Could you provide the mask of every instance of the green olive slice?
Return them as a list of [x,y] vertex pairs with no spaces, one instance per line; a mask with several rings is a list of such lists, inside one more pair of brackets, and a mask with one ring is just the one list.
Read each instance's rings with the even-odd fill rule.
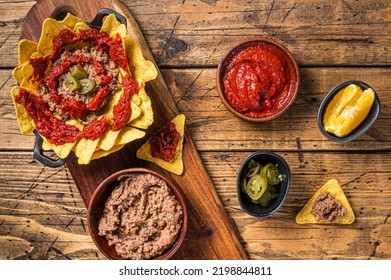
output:
[[266,191],[267,187],[267,181],[266,177],[260,174],[256,174],[249,179],[246,186],[246,190],[247,194],[250,198],[254,200],[258,200],[263,194]]
[[79,90],[79,89],[81,86],[81,84],[79,80],[74,77],[70,75],[68,75],[65,80],[65,83],[68,88],[72,91]]
[[249,178],[253,176],[258,173],[259,173],[261,167],[260,163],[255,161],[256,160],[251,159],[247,166],[246,170],[245,171],[245,176]]
[[73,65],[70,70],[70,75],[80,80],[88,77],[88,75],[85,69],[79,65]]
[[80,80],[81,88],[81,94],[87,94],[91,92],[92,92],[95,87],[95,80],[91,79],[82,79]]
[[272,163],[268,163],[264,168],[263,167],[262,174],[265,175],[270,185],[276,185],[280,183],[282,177],[277,165],[276,165]]

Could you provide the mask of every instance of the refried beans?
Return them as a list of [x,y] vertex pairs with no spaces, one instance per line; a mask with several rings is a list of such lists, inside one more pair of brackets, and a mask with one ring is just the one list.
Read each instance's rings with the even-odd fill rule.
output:
[[321,192],[316,199],[312,211],[312,213],[315,217],[318,222],[332,222],[339,216],[343,216],[345,215],[347,210],[346,209],[341,203],[341,202],[332,197],[331,195],[325,192]]
[[117,252],[121,257],[128,259],[151,259],[161,254],[174,243],[180,231],[182,225],[183,211],[181,206],[173,194],[165,181],[156,175],[145,173],[133,173],[135,174],[125,175],[118,178],[119,184],[112,192],[106,203],[103,215],[99,223],[99,235],[106,237],[110,246],[114,245]]

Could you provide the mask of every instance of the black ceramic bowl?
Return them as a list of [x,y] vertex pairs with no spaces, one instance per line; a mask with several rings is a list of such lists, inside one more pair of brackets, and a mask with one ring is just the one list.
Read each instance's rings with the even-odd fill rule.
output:
[[[370,86],[364,82],[359,80],[348,80],[338,84],[333,88],[329,92],[322,101],[318,110],[317,121],[318,126],[323,135],[327,138],[333,141],[338,142],[348,142],[353,140],[357,138],[369,130],[379,117],[380,115],[380,109],[381,105],[380,100],[375,90]],[[375,91],[375,99],[371,109],[367,116],[361,124],[349,134],[344,137],[338,137],[335,135],[326,131],[323,126],[323,116],[326,109],[329,103],[334,96],[336,94],[343,88],[351,84],[356,84],[364,90],[371,88]]]
[[[290,170],[288,165],[284,159],[280,156],[272,152],[264,151],[258,151],[248,156],[242,163],[238,172],[236,185],[238,200],[241,207],[244,211],[253,216],[258,217],[267,217],[271,215],[279,209],[283,204],[288,193],[290,184]],[[256,204],[251,201],[247,194],[243,193],[241,189],[241,179],[245,171],[247,166],[251,159],[257,161],[263,166],[269,163],[277,164],[280,171],[283,176],[283,180],[277,185],[278,193],[278,197],[276,197],[268,207],[264,207],[259,204]]]

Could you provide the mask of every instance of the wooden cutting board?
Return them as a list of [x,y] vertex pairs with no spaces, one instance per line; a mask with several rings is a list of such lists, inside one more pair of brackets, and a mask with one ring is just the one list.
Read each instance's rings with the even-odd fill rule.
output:
[[[247,259],[248,257],[241,244],[237,234],[218,196],[187,130],[185,128],[185,137],[183,150],[184,172],[180,177],[168,172],[153,164],[145,162],[136,158],[135,151],[152,133],[160,128],[179,113],[171,94],[160,72],[156,80],[147,83],[146,90],[152,101],[154,112],[154,123],[147,131],[147,135],[141,140],[136,141],[127,145],[121,150],[106,157],[93,161],[88,165],[79,165],[75,157],[71,157],[66,163],[79,190],[81,196],[87,207],[94,191],[97,187],[107,176],[121,169],[132,167],[148,167],[164,174],[176,184],[182,191],[185,197],[189,212],[189,225],[185,240],[182,246],[174,256],[173,259]],[[98,11],[103,8],[108,8],[120,13],[127,19],[127,26],[128,32],[136,41],[140,45],[145,57],[154,62],[154,59],[135,20],[127,8],[120,1],[98,0],[85,0],[81,1],[61,0],[44,0],[38,2],[27,14],[22,27],[21,38],[38,41],[41,31],[42,23],[45,18],[50,17],[61,20],[68,11],[87,22],[92,21]]]

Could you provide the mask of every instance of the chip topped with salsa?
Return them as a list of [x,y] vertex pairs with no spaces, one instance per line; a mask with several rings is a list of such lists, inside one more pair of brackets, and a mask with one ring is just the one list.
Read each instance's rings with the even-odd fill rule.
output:
[[163,127],[152,135],[151,138],[138,149],[136,154],[138,158],[152,162],[169,171],[177,175],[181,175],[183,172],[183,162],[182,155],[184,135],[185,119],[185,114],[180,114],[170,121]]
[[35,130],[44,138],[43,149],[52,150],[61,158],[66,158],[73,150],[80,164],[87,164],[93,159],[100,158],[120,149],[127,143],[143,137],[147,128],[153,123],[153,112],[150,99],[145,90],[145,83],[157,77],[157,69],[153,63],[144,59],[141,49],[127,33],[125,25],[119,23],[113,14],[106,17],[100,30],[90,27],[78,17],[69,14],[61,21],[48,18],[43,23],[41,36],[38,43],[23,39],[18,46],[18,65],[12,73],[19,85],[12,88],[12,95],[21,132],[26,135]]

